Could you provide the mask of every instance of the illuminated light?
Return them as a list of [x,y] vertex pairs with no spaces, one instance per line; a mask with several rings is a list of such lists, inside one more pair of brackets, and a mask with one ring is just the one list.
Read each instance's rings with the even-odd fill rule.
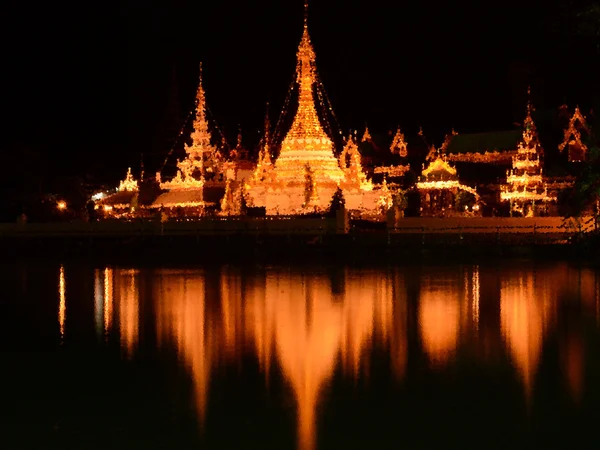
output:
[[66,202],[61,200],[57,202],[57,208],[60,210],[66,210],[67,206]]
[[410,170],[410,165],[399,165],[395,166],[379,166],[374,168],[374,174],[384,174],[391,178],[402,177],[406,172]]
[[109,212],[113,210],[113,206],[109,205],[103,205],[103,209],[105,212]]
[[94,201],[98,201],[103,199],[107,196],[106,195],[104,192],[100,192],[93,195],[92,195],[91,199]]
[[61,264],[59,274],[59,306],[58,315],[59,329],[60,331],[61,345],[64,341],[65,330],[66,312],[66,284],[64,266]]

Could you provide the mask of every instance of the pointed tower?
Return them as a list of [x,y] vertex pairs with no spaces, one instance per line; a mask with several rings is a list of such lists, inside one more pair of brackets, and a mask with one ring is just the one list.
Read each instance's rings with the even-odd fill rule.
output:
[[518,144],[517,153],[513,158],[512,169],[507,172],[507,183],[502,188],[500,195],[501,201],[510,201],[510,214],[516,213],[526,216],[535,216],[540,206],[543,211],[548,203],[557,199],[548,195],[546,186],[542,176],[541,159],[543,152],[531,113],[533,109],[530,100],[527,107],[527,116],[525,120],[521,142]]
[[265,115],[264,126],[264,134],[260,146],[257,165],[253,173],[252,180],[254,182],[260,182],[269,179],[270,183],[274,181],[274,174],[271,153],[271,136],[270,132],[271,126],[268,111],[268,102]]
[[[278,214],[295,215],[316,212],[324,212],[329,208],[333,197],[344,178],[344,173],[334,153],[334,144],[325,131],[317,113],[315,91],[317,79],[315,54],[308,31],[307,12],[306,1],[303,33],[297,50],[296,81],[298,88],[298,107],[291,126],[282,142],[279,154],[274,163],[273,173],[269,180],[258,181],[253,179],[248,185],[248,193],[254,206],[264,207],[267,215]],[[377,198],[364,199],[361,197],[366,191],[355,192],[355,203],[345,196],[346,204],[350,210],[350,205],[376,204]],[[307,174],[310,174],[310,184],[307,184]]]
[[316,80],[316,57],[309,35],[307,17],[307,3],[305,3],[305,12],[303,34],[297,52],[297,63],[298,107],[291,127],[282,143],[281,150],[275,164],[278,179],[286,185],[293,185],[303,182],[303,173],[297,169],[309,165],[318,188],[327,186],[334,189],[338,181],[342,179],[343,175],[333,151],[333,144],[330,138],[325,132],[316,111],[314,92]]
[[373,189],[373,185],[366,177],[362,169],[361,156],[358,149],[358,145],[352,133],[348,138],[345,146],[340,156],[340,165],[344,172],[344,178],[341,184],[342,187],[347,190],[356,190],[365,189],[369,190]]
[[363,136],[361,140],[361,142],[370,142],[372,139],[371,135],[367,126],[365,126],[365,130]]
[[[177,189],[181,189],[202,188],[207,178],[213,178],[220,172],[219,163],[218,152],[215,146],[211,144],[212,136],[208,128],[208,122],[206,116],[206,106],[205,93],[202,81],[202,65],[200,62],[199,83],[196,96],[196,107],[194,125],[194,129],[191,135],[191,144],[185,144],[186,157],[177,163],[177,173],[174,179],[167,182],[160,182],[161,188],[170,190]],[[157,179],[160,181],[160,174],[157,174]]]
[[577,106],[574,113],[569,122],[568,126],[564,131],[564,141],[559,145],[559,149],[562,153],[566,147],[568,150],[568,158],[569,162],[581,162],[587,160],[588,152],[588,148],[582,140],[582,131],[589,134],[589,131],[585,117],[581,113],[578,106]]

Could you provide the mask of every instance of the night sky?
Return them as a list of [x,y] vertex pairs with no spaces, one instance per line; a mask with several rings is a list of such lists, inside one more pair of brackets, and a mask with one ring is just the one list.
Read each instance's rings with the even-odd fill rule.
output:
[[[10,118],[3,134],[3,164],[40,154],[46,171],[61,168],[60,174],[93,174],[97,180],[120,178],[131,164],[137,172],[143,152],[147,171],[153,173],[160,167],[185,116],[193,108],[199,61],[203,62],[207,103],[215,120],[233,146],[240,124],[245,144],[252,149],[259,139],[267,100],[273,123],[278,117],[295,70],[295,53],[302,31],[303,1],[173,1],[165,2],[88,2],[65,6],[54,2],[42,7],[26,1],[3,7],[3,56],[8,63],[3,70],[3,102]],[[575,35],[578,24],[570,18],[569,0],[554,2],[505,1],[501,2],[431,1],[414,2],[311,0],[309,8],[309,28],[317,56],[318,70],[343,133],[356,128],[362,133],[366,122],[373,133],[385,133],[399,125],[408,134],[415,134],[421,125],[426,135],[437,144],[453,127],[459,132],[507,129],[524,117],[527,85],[531,84],[534,103],[538,109],[577,104],[588,110],[599,96],[600,53],[591,39]]]

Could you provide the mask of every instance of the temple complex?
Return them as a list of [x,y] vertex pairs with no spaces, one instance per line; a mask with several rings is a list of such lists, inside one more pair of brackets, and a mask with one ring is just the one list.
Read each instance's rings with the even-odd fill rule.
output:
[[196,113],[194,123],[194,130],[191,134],[192,144],[185,144],[186,157],[177,163],[177,172],[175,177],[168,181],[163,181],[159,171],[156,176],[161,190],[166,191],[159,195],[152,205],[153,208],[177,209],[186,214],[197,215],[203,214],[205,208],[218,206],[225,192],[226,182],[223,166],[224,159],[218,149],[211,142],[212,136],[209,130],[206,115],[206,107],[205,94],[202,82],[202,68],[200,65],[200,77],[196,99]]
[[[308,33],[307,16],[305,12],[304,29],[297,53],[298,107],[290,129],[282,142],[279,154],[274,163],[271,162],[270,147],[263,147],[255,174],[247,184],[248,201],[252,206],[265,208],[266,215],[282,214],[293,215],[328,211],[335,192],[341,188],[347,209],[366,210],[377,210],[380,193],[364,176],[354,141],[351,137],[346,145],[341,164],[334,154],[334,144],[323,128],[316,109],[314,94],[316,79],[315,53]],[[346,156],[350,159],[346,165]]]
[[510,202],[510,215],[517,214],[529,217],[547,213],[548,202],[556,201],[556,197],[549,195],[547,187],[542,176],[541,157],[543,153],[534,122],[531,116],[532,109],[530,101],[521,140],[518,146],[516,155],[512,159],[512,169],[507,172],[507,182],[502,188],[500,195],[501,201]]

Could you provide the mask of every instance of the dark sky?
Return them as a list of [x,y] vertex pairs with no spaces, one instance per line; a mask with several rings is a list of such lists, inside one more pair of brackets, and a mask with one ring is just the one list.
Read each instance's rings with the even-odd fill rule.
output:
[[[203,64],[208,107],[232,144],[240,123],[246,145],[257,143],[267,100],[273,122],[277,119],[294,73],[296,48],[302,32],[303,0],[241,1],[158,1],[154,2],[93,2],[39,5],[23,1],[3,7],[5,77],[3,96],[10,116],[4,137],[4,153],[32,149],[45,154],[50,163],[111,177],[139,164],[142,151],[149,171],[155,171],[169,151],[170,137],[193,105],[200,60]],[[506,1],[501,2],[447,1],[392,2],[388,0],[311,0],[308,24],[316,52],[318,69],[342,130],[363,129],[366,122],[373,132],[385,132],[399,125],[408,133],[416,133],[419,126],[436,141],[453,127],[459,132],[507,129],[524,114],[527,83],[532,85],[533,98],[538,108],[577,103],[589,108],[593,95],[598,96],[599,54],[590,43],[570,37],[573,26],[556,2]]]

